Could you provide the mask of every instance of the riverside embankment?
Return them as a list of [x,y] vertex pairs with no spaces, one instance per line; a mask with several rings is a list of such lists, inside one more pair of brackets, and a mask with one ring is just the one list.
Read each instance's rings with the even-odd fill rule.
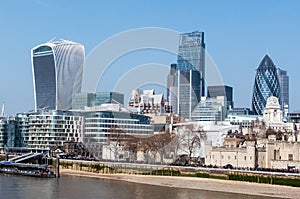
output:
[[[171,166],[159,165],[135,164],[123,163],[93,162],[85,161],[61,160],[61,175],[69,175],[86,177],[112,179],[145,184],[163,186],[212,191],[218,191],[232,193],[277,197],[282,198],[300,198],[300,189],[296,187],[276,185],[276,182],[285,183],[292,183],[293,186],[300,182],[299,174],[266,173],[262,172],[257,173],[249,171],[239,171],[219,169],[205,168],[175,167]],[[252,181],[250,182],[240,182],[242,181]]]

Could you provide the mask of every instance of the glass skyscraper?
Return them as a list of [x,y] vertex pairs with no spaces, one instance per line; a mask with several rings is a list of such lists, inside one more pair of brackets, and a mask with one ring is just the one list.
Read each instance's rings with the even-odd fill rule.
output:
[[195,31],[190,33],[184,33],[180,35],[177,62],[177,64],[172,64],[170,73],[168,79],[168,99],[174,110],[180,115],[185,118],[190,118],[193,110],[199,102],[201,97],[205,95],[205,53],[204,32]]
[[278,98],[280,103],[281,101],[281,96],[279,79],[277,74],[277,70],[271,58],[267,55],[266,54],[260,63],[258,68],[257,68],[253,90],[252,105],[253,110],[256,115],[262,115],[264,109],[266,105],[267,100],[270,96],[274,96]]
[[179,115],[185,118],[190,119],[192,115],[192,112],[199,102],[201,98],[200,95],[200,86],[199,84],[200,80],[200,76],[198,71],[190,70],[181,70],[177,72],[178,76],[178,97],[177,95],[178,105],[177,109]]
[[198,71],[200,77],[199,82],[200,83],[196,82],[193,84],[193,88],[199,87],[200,93],[196,93],[197,96],[204,96],[205,94],[205,49],[204,36],[204,32],[194,31],[196,32],[189,33],[185,33],[180,35],[179,46],[177,62],[177,71],[183,70],[187,70]]
[[289,106],[289,76],[287,75],[287,71],[283,70],[279,68],[277,70],[279,79],[281,95],[282,105],[284,108],[286,105]]
[[81,44],[69,41],[63,40],[62,41],[50,42],[34,47],[31,52],[32,62],[33,80],[34,88],[35,110],[43,108],[51,109],[66,110],[71,110],[73,98],[75,93],[79,93],[81,90],[82,78],[84,59],[84,48]]

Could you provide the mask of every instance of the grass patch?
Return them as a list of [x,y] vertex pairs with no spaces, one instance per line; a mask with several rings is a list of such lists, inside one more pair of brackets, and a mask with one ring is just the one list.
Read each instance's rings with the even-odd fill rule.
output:
[[260,183],[270,184],[283,185],[296,187],[300,187],[300,179],[298,178],[294,178],[280,177],[274,176],[268,175],[270,176],[256,175],[238,174],[234,173],[236,174],[228,174],[228,178],[229,180],[242,181]]
[[150,172],[149,171],[149,175],[154,175],[169,176],[181,176],[181,174],[179,170],[165,169],[167,170],[162,169],[160,170],[154,170]]

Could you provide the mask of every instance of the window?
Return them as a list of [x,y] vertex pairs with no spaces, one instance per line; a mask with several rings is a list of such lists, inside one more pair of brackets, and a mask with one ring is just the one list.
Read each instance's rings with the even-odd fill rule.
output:
[[244,156],[244,160],[246,160],[246,156]]
[[293,154],[288,154],[288,159],[289,161],[293,161]]

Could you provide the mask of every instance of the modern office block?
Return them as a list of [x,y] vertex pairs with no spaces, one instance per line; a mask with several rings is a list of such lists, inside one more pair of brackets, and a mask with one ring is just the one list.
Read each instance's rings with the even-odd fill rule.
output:
[[288,113],[288,120],[291,122],[296,123],[300,123],[300,112],[298,111],[296,112],[292,112]]
[[85,131],[84,136],[84,143],[87,147],[90,153],[95,157],[102,157],[102,145],[106,143],[113,134],[122,133],[130,136],[145,137],[153,135],[154,131],[152,123],[150,125],[151,118],[147,116],[133,113],[131,113],[119,104],[102,104],[101,106],[91,107],[92,108],[86,107],[81,113],[85,118],[85,123],[84,127]]
[[229,86],[225,85],[220,85],[216,86],[208,86],[207,89],[207,97],[211,97],[224,96],[226,98],[227,102],[227,108],[228,110],[233,108],[234,107],[233,96],[233,88]]
[[[101,108],[102,104],[99,109],[89,109],[91,110],[86,109],[82,114],[85,118],[85,132],[84,143],[102,143],[102,144],[106,142],[108,138],[108,134],[112,134],[115,130],[119,130],[129,135],[144,136],[153,134],[153,127],[150,123],[150,117],[143,115],[128,112],[120,110],[121,108],[119,104],[110,104],[109,107],[105,107]],[[113,105],[113,109],[109,108]],[[114,108],[117,107],[117,109]]]
[[95,93],[76,93],[74,99],[72,107],[72,109],[77,110],[84,109],[85,106],[89,107],[93,106],[93,102],[95,98]]
[[287,75],[287,71],[283,70],[279,68],[278,67],[277,71],[279,79],[280,88],[281,94],[281,98],[282,102],[281,103],[284,113],[284,117],[286,117],[289,109],[289,76]]
[[50,42],[36,46],[31,50],[32,64],[33,80],[34,90],[35,110],[44,108],[48,109],[65,110],[71,109],[74,95],[75,93],[79,93],[81,90],[82,78],[84,59],[84,48],[81,44],[69,41],[61,40],[63,41]]
[[204,32],[195,31],[190,33],[184,33],[180,35],[178,53],[177,64],[172,64],[171,67],[170,73],[168,77],[168,86],[167,95],[169,102],[172,106],[174,111],[184,118],[189,119],[191,118],[192,112],[195,107],[199,102],[201,97],[205,95],[205,53]]
[[199,83],[200,79],[200,75],[199,71],[187,70],[182,70],[178,71],[178,88],[177,86],[178,92],[177,100],[178,104],[177,109],[179,115],[187,119],[190,119],[192,115],[192,112],[199,102],[201,98],[200,95],[200,89],[201,89],[198,83]]
[[124,94],[119,93],[115,92],[96,92],[95,95],[95,99],[93,103],[93,106],[98,106],[105,103],[116,103],[125,105],[124,104]]
[[178,90],[176,84],[177,80],[176,79],[177,64],[171,64],[170,69],[170,73],[168,74],[167,81],[167,101],[172,108],[172,111],[175,113],[177,113],[177,101]]
[[267,55],[266,54],[260,63],[258,68],[257,69],[255,79],[253,91],[252,104],[252,108],[255,114],[258,115],[262,115],[268,98],[272,96],[274,96],[278,98],[280,103],[281,101],[281,96],[279,79],[277,74],[277,70],[271,58]]
[[202,97],[200,102],[198,104],[194,109],[192,113],[192,120],[195,121],[224,121],[226,116],[226,106],[227,108],[226,101],[227,101],[225,96],[219,96],[215,97],[211,97],[211,98],[206,97]]
[[188,33],[184,33],[180,35],[178,54],[177,63],[177,71],[182,70],[189,70],[198,71],[200,75],[200,79],[199,82],[195,82],[193,86],[199,86],[200,88],[200,96],[204,96],[205,94],[205,49],[204,36],[204,32],[195,31],[195,32]]
[[242,107],[239,107],[235,108],[228,110],[228,115],[242,115],[240,116],[247,115],[252,115],[254,114],[252,110],[250,108]]
[[77,110],[82,110],[86,107],[85,106],[89,107],[98,106],[105,103],[113,103],[124,104],[124,94],[115,92],[97,92],[95,93],[79,93],[75,94],[74,101],[72,107],[72,109]]

